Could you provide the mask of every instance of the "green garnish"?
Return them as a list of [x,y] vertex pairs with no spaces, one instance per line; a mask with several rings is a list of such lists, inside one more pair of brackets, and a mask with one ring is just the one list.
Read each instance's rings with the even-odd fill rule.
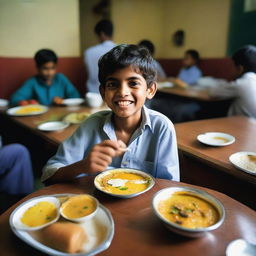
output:
[[84,206],[83,209],[88,209],[88,206]]
[[123,190],[127,190],[129,188],[127,187],[121,187],[118,189]]
[[172,206],[171,211],[172,214],[178,214],[180,211],[180,209],[175,206]]
[[46,220],[51,220],[51,218],[52,217],[48,216],[47,215]]

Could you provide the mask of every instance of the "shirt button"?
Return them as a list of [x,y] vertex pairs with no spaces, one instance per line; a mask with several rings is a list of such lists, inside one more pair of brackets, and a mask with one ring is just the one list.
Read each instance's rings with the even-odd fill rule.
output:
[[122,164],[124,166],[126,166],[130,163],[128,161],[124,161]]

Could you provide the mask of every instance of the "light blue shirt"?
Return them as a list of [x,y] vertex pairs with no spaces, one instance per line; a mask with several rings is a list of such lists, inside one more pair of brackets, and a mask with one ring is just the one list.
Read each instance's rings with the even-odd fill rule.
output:
[[182,68],[179,73],[177,77],[186,83],[190,85],[192,85],[196,84],[199,79],[200,78],[202,77],[202,73],[200,69],[196,66],[195,65],[188,68]]
[[117,45],[113,42],[109,40],[108,40],[101,43],[91,47],[87,49],[84,53],[84,62],[87,70],[87,74],[88,78],[86,84],[88,93],[89,92],[94,92],[99,93],[99,89],[98,70],[98,62],[101,56],[108,52],[109,51]]
[[[129,150],[121,156],[113,158],[110,168],[133,168],[142,170],[157,178],[170,179],[177,181],[180,179],[176,137],[174,127],[171,121],[165,116],[155,111],[143,107],[142,112],[142,119],[141,124],[132,136],[128,145]],[[65,141],[60,145],[56,154],[48,162],[43,171],[42,181],[46,180],[54,174],[59,168],[76,162],[86,158],[93,146],[105,140],[117,140],[114,127],[112,120],[113,111],[102,111],[94,114],[87,119],[70,138]]]

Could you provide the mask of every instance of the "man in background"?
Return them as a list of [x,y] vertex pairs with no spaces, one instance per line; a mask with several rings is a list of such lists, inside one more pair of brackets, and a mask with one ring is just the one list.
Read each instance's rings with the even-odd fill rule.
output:
[[87,71],[87,77],[88,75],[87,84],[87,91],[90,92],[99,93],[98,69],[98,61],[102,55],[103,55],[117,45],[112,41],[113,29],[113,25],[111,21],[107,20],[100,20],[96,25],[94,29],[100,43],[87,49],[84,53],[84,60]]

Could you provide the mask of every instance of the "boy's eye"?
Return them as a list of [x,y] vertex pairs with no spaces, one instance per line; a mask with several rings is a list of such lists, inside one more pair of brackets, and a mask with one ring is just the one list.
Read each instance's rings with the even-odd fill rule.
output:
[[129,84],[131,86],[135,86],[139,85],[139,82],[135,81],[130,81]]
[[107,82],[106,87],[109,88],[113,88],[117,87],[117,83],[113,82]]

